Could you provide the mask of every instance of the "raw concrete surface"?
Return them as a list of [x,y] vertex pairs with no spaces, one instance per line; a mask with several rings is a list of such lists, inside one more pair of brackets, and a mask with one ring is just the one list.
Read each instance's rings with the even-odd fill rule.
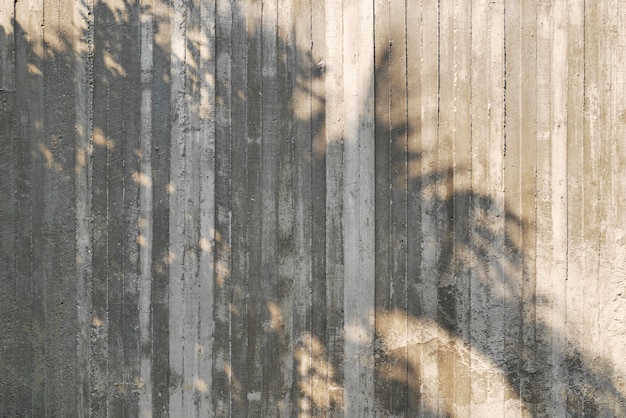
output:
[[0,409],[0,417],[163,417],[393,416],[398,417],[624,417],[626,409],[626,3],[575,1],[331,0],[75,0],[0,0]]

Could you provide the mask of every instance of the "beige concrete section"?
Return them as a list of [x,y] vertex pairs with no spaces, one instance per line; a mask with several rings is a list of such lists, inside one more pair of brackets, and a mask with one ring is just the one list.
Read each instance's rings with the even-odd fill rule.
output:
[[[489,414],[497,406],[503,407],[503,401],[489,402],[480,402],[480,399],[487,399],[490,393],[503,393],[503,399],[519,400],[507,408],[507,416],[529,416],[520,402],[518,392],[507,380],[497,365],[489,357],[467,345],[454,334],[441,327],[437,322],[429,319],[407,316],[402,310],[377,311],[377,331],[380,335],[382,348],[386,355],[395,360],[394,367],[387,376],[390,381],[403,378],[403,369],[408,369],[409,373],[417,374],[412,381],[421,381],[425,378],[419,374],[423,367],[418,363],[431,360],[427,357],[412,354],[405,358],[404,352],[418,353],[417,347],[435,345],[439,351],[439,357],[449,360],[440,365],[440,387],[444,388],[443,393],[450,388],[454,388],[457,376],[468,374],[472,376],[473,383],[478,390],[473,392],[473,408],[477,414]],[[445,401],[441,403],[440,415],[460,418],[466,415],[459,415],[457,403],[450,397],[445,397]],[[409,386],[408,390],[414,391],[421,396],[426,388],[423,384],[416,386]],[[431,397],[442,396],[438,394],[430,394]]]

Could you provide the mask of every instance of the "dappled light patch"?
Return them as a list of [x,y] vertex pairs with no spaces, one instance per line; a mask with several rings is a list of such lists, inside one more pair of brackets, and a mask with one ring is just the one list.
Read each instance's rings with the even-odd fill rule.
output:
[[127,75],[126,71],[122,65],[110,52],[105,50],[103,53],[103,61],[105,66],[110,72],[112,77],[116,77],[117,78],[122,77],[126,77]]
[[208,239],[203,237],[199,239],[199,247],[201,251],[207,254],[211,254],[211,245]]
[[136,241],[140,246],[145,247],[149,246],[150,243],[147,237],[141,234],[140,233],[137,237]]
[[82,146],[84,147],[77,147],[76,152],[75,172],[76,174],[80,174],[86,166],[87,162],[87,160],[89,157],[89,150],[87,146]]
[[300,418],[312,416],[326,411],[332,406],[343,406],[343,390],[340,384],[336,381],[334,368],[328,361],[325,346],[316,336],[307,332],[299,338],[299,342],[294,352],[294,357],[297,362],[297,369],[299,377],[298,414]]
[[142,172],[132,172],[132,177],[135,182],[141,186],[148,188],[152,187],[152,180],[150,175]]
[[163,258],[163,262],[167,265],[172,265],[178,258],[177,254],[173,251],[172,252],[171,250],[166,253]]
[[222,262],[218,262],[216,265],[215,272],[215,280],[217,285],[221,287],[225,284],[226,280],[230,277],[230,269],[227,264]]
[[229,383],[231,388],[231,394],[235,400],[240,402],[241,398],[240,394],[242,389],[241,383],[233,371],[232,366],[228,363],[224,363],[224,372],[228,378]]
[[194,381],[194,383],[195,389],[202,393],[208,393],[209,389],[207,383],[202,378],[196,377]]
[[96,316],[93,316],[91,322],[92,325],[96,327],[101,327],[105,324],[103,320]]
[[39,147],[40,155],[44,158],[46,167],[57,172],[61,172],[63,170],[63,166],[55,159],[52,151],[44,144],[40,144]]
[[[382,377],[391,381],[408,382],[411,389],[417,397],[426,400],[439,398],[439,391],[451,393],[466,388],[459,388],[458,383],[461,378],[467,385],[471,380],[472,396],[472,409],[478,411],[484,409],[488,415],[492,407],[486,393],[503,392],[506,399],[518,400],[510,406],[509,411],[515,410],[522,416],[530,416],[519,396],[518,392],[510,383],[502,369],[477,347],[473,347],[457,335],[445,329],[434,320],[426,318],[417,318],[401,310],[386,311],[378,310],[376,316],[376,330],[385,362],[384,373]],[[423,379],[419,372],[430,367],[436,368],[439,377],[437,385],[426,385],[421,383]],[[446,398],[445,413],[449,417],[463,418],[463,415],[457,415],[457,409],[460,405],[454,404],[452,398]],[[434,393],[429,393],[428,389],[435,389]],[[446,362],[441,362],[440,358],[445,358]]]
[[267,305],[270,314],[269,325],[270,329],[275,332],[283,330],[283,318],[282,311],[279,305],[273,302],[268,302]]
[[28,72],[32,75],[39,76],[43,76],[42,70],[32,63],[28,63],[27,68],[28,66]]
[[99,127],[96,127],[93,132],[93,143],[98,146],[103,147],[111,151],[115,146],[115,142],[111,138],[107,137],[103,130]]

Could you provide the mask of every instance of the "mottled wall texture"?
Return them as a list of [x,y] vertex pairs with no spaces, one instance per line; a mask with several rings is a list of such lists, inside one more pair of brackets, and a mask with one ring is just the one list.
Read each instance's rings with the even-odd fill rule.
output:
[[626,417],[626,0],[592,0],[0,0],[0,417],[452,417]]

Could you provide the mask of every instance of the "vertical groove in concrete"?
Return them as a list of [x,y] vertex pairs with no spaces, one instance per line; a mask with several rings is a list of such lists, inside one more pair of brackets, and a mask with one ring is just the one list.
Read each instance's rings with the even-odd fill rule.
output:
[[[454,296],[455,310],[455,330],[462,341],[469,341],[471,337],[471,264],[470,224],[471,196],[471,139],[471,100],[471,59],[472,55],[471,18],[471,4],[461,2],[455,3],[454,18],[455,22],[454,51],[455,85],[453,145],[454,149],[453,164],[453,181],[454,185],[452,218],[454,231],[453,258],[456,292]],[[470,353],[463,349],[464,343],[458,342],[455,345],[455,372],[454,407],[458,416],[470,416],[471,408],[471,381],[472,375]]]
[[107,136],[108,116],[107,81],[103,55],[106,47],[106,7],[99,3],[94,7],[93,76],[93,114],[92,182],[91,195],[93,216],[92,225],[92,274],[90,326],[91,330],[90,359],[90,385],[92,392],[90,402],[91,413],[96,417],[108,417],[106,389],[108,380],[108,351],[107,346],[108,324],[107,284],[108,270],[107,266],[108,252],[108,183],[108,140]]
[[[247,78],[247,39],[248,25],[246,24],[244,3],[232,3],[231,45],[232,51],[231,63],[232,75],[230,89],[232,104],[230,119],[231,125],[231,167],[232,249],[232,269],[231,273],[232,293],[230,300],[230,374],[232,393],[232,402],[231,417],[246,416],[248,412],[248,383],[249,379],[247,370],[248,362],[247,295],[248,262],[246,233],[246,221],[248,216],[247,177],[247,113],[246,98],[248,93]],[[250,30],[254,30],[253,22],[250,22]]]
[[[600,159],[598,167],[602,167],[602,174],[600,179],[599,200],[600,245],[599,252],[599,273],[597,285],[598,299],[606,302],[598,307],[599,341],[603,342],[596,351],[596,355],[604,359],[605,376],[610,376],[609,382],[624,387],[618,376],[624,376],[624,371],[619,373],[622,351],[611,345],[623,338],[623,310],[620,306],[624,296],[617,289],[622,287],[621,283],[624,277],[623,260],[616,261],[615,257],[623,253],[623,226],[617,222],[623,211],[621,203],[623,199],[620,188],[622,181],[618,176],[624,170],[618,166],[624,161],[619,152],[624,152],[618,132],[622,131],[624,100],[614,89],[622,90],[624,66],[618,59],[624,56],[624,38],[619,23],[623,22],[624,6],[622,1],[611,4],[601,4],[599,15],[601,24],[599,28],[601,52],[599,66],[603,70],[600,82],[600,145]],[[604,391],[596,402],[599,415],[623,414],[624,407],[611,408],[611,394]]]
[[326,24],[325,17],[325,1],[311,1],[310,10],[311,52],[307,70],[303,69],[303,75],[309,78],[308,87],[310,91],[310,115],[311,201],[311,234],[310,238],[311,266],[311,313],[310,322],[311,346],[311,361],[319,365],[314,372],[311,397],[313,402],[312,415],[317,416],[325,413],[330,399],[329,387],[325,382],[329,366],[325,357],[326,348],[322,338],[327,327],[326,318],[327,307],[326,249],[326,166],[327,162],[325,101],[326,93],[325,86],[327,53],[325,39]]
[[[372,71],[374,59],[374,39],[373,35],[374,23],[373,4],[359,4],[358,12],[359,32],[357,54],[357,62],[359,74],[357,96],[361,101],[358,129],[351,132],[356,127],[351,120],[346,120],[348,134],[345,140],[358,142],[358,167],[353,167],[358,174],[359,189],[358,196],[359,216],[358,220],[359,238],[358,275],[349,278],[346,282],[347,294],[350,301],[346,303],[346,323],[348,327],[355,323],[361,326],[358,351],[359,392],[357,409],[365,416],[374,416],[374,373],[372,365],[374,361],[375,308],[375,173],[371,169],[375,161],[375,144],[374,81],[372,77]],[[349,287],[357,287],[356,298],[352,299]]]
[[[392,41],[389,12],[390,6],[389,1],[376,1],[374,12],[376,17],[374,31],[375,45],[374,72],[375,108],[375,193],[375,210],[376,214],[375,231],[375,306],[377,310],[388,311],[393,309],[391,298],[393,282],[390,266],[392,240],[391,233],[391,190],[390,185],[392,181],[391,154],[392,141],[391,134],[391,73],[390,53],[396,51],[390,46]],[[393,365],[383,349],[384,340],[382,338],[391,331],[389,325],[383,324],[377,317],[376,330],[376,352],[374,367],[376,403],[376,411],[390,410],[392,400],[391,396],[392,386],[388,383]]]
[[505,212],[504,165],[506,141],[504,128],[505,122],[506,87],[504,78],[506,60],[505,56],[504,3],[488,3],[487,19],[488,55],[487,77],[484,81],[489,82],[487,111],[488,119],[488,137],[486,153],[486,176],[487,188],[484,195],[478,197],[489,200],[483,206],[486,211],[485,225],[488,230],[479,232],[480,239],[488,242],[487,255],[483,261],[487,270],[482,279],[489,285],[486,292],[488,313],[486,318],[491,326],[484,338],[485,351],[499,371],[492,374],[487,380],[487,385],[494,388],[489,390],[486,403],[495,405],[487,415],[501,415],[505,414],[508,385],[506,370],[505,328],[512,324],[505,324],[507,311],[512,308],[505,298],[507,290],[512,288],[511,268],[505,246],[505,226],[506,216]]
[[141,170],[141,124],[140,113],[142,92],[141,81],[141,10],[139,0],[125,3],[125,17],[122,60],[126,75],[124,79],[123,109],[125,113],[122,122],[124,126],[123,157],[123,182],[124,186],[121,204],[123,208],[124,218],[122,222],[123,231],[122,242],[123,251],[122,260],[123,265],[121,295],[122,310],[121,319],[121,341],[123,362],[118,390],[121,396],[121,408],[123,416],[138,416],[138,388],[142,387],[138,381],[140,373],[140,359],[141,341],[139,331],[139,299],[140,265],[139,255],[141,245],[138,239],[140,232],[140,202],[141,184],[137,177]]
[[[439,66],[439,1],[428,1],[422,5],[422,35],[421,50],[422,56],[421,67],[421,107],[420,111],[421,145],[420,150],[422,161],[420,176],[423,182],[420,188],[421,231],[418,231],[422,238],[420,275],[421,281],[421,300],[413,302],[421,305],[421,316],[436,320],[439,303],[438,298],[438,258],[440,257],[438,219],[441,208],[437,201],[438,184],[445,176],[438,165],[437,152],[439,105],[439,85],[440,81]],[[426,329],[421,339],[427,342],[421,346],[422,353],[418,368],[421,379],[420,414],[439,414],[440,392],[438,358],[439,345],[438,330],[434,330],[433,338],[427,336]]]
[[33,83],[33,97],[30,103],[29,127],[33,128],[31,146],[28,152],[32,157],[31,169],[32,189],[31,213],[32,227],[31,245],[32,257],[31,265],[32,285],[32,298],[31,302],[33,322],[32,337],[33,354],[32,387],[32,401],[33,415],[46,415],[46,407],[45,391],[46,373],[45,351],[46,343],[45,334],[46,320],[44,296],[45,292],[43,241],[43,207],[45,186],[44,181],[44,167],[37,152],[39,147],[43,144],[45,136],[44,129],[44,74],[45,70],[43,53],[44,49],[44,13],[42,5],[32,2],[34,11],[29,14],[27,22],[29,35],[36,45],[32,55],[36,56],[33,63],[39,71]]
[[[199,349],[198,332],[202,323],[200,316],[200,281],[199,260],[201,249],[200,220],[201,216],[200,193],[201,176],[207,175],[211,168],[207,166],[202,140],[206,140],[206,133],[202,131],[200,111],[201,101],[202,69],[200,59],[200,49],[203,41],[200,26],[201,9],[198,1],[187,2],[185,13],[186,32],[185,37],[185,80],[187,124],[186,128],[190,131],[185,155],[188,159],[185,171],[185,199],[190,208],[185,220],[184,242],[186,247],[183,251],[185,277],[184,292],[184,315],[183,364],[183,416],[195,416],[202,385],[198,379]],[[189,42],[194,38],[196,42]]]
[[0,3],[0,159],[0,174],[4,180],[0,187],[0,193],[4,197],[0,205],[0,269],[4,274],[0,286],[0,315],[3,319],[0,325],[0,373],[6,377],[0,380],[0,415],[17,415],[21,413],[18,398],[20,394],[19,386],[22,382],[22,373],[19,362],[9,360],[21,357],[20,350],[25,348],[23,340],[28,330],[23,329],[20,305],[23,288],[20,284],[17,267],[20,254],[19,242],[21,234],[18,229],[20,224],[17,211],[19,202],[19,179],[16,175],[20,170],[19,159],[19,140],[18,112],[15,71],[17,47],[16,42],[21,34],[14,33],[21,30],[14,25],[16,8],[13,3],[5,0]]
[[326,286],[325,341],[321,338],[326,348],[326,382],[328,389],[328,415],[334,417],[341,416],[343,411],[343,363],[343,309],[344,291],[343,268],[344,263],[343,252],[343,174],[343,54],[342,34],[343,30],[343,10],[337,2],[326,0],[325,5],[325,37],[326,57],[321,69],[325,75],[325,100],[324,115],[326,123],[325,136],[326,180]]
[[14,39],[12,31],[13,7],[7,3],[0,3],[0,8],[5,8],[0,14],[0,58],[2,62],[0,66],[0,142],[0,174],[4,180],[0,186],[0,194],[4,197],[0,205],[0,269],[3,273],[3,279],[0,283],[0,298],[4,301],[0,305],[0,315],[3,319],[0,329],[0,372],[7,377],[0,382],[0,415],[10,415],[17,414],[18,403],[13,400],[19,395],[20,370],[16,363],[8,360],[17,356],[19,347],[10,342],[21,339],[19,308],[19,299],[20,287],[16,271],[18,223],[16,208],[16,171],[15,160],[16,155],[15,143],[20,139],[18,135],[16,98],[13,71],[15,63],[14,54]]
[[[390,275],[392,279],[391,294],[391,303],[395,312],[401,316],[399,335],[403,338],[407,338],[408,319],[406,310],[408,305],[407,288],[409,283],[407,275],[407,194],[409,178],[408,173],[408,161],[410,157],[408,153],[407,100],[407,64],[406,57],[407,45],[405,24],[406,18],[406,5],[404,1],[391,0],[390,7],[391,50],[389,59],[391,70],[391,112],[390,116],[391,124],[390,128],[391,142],[390,158],[391,188],[391,214],[392,218],[391,231],[391,242]],[[400,414],[407,414],[406,391],[408,369],[407,346],[400,348],[395,356],[399,364],[398,371],[398,376],[393,379],[396,383],[392,390],[392,412]]]
[[[344,198],[344,316],[345,343],[344,350],[344,408],[354,416],[365,415],[366,404],[361,405],[360,395],[366,392],[360,388],[361,378],[361,341],[368,342],[367,316],[360,315],[368,308],[367,301],[359,299],[361,243],[359,179],[359,127],[362,115],[358,113],[363,99],[360,89],[364,83],[359,79],[366,75],[358,68],[359,56],[358,44],[354,33],[361,35],[359,6],[357,2],[344,3],[344,28],[352,27],[353,33],[344,29],[343,38],[344,55],[343,66],[343,74],[354,74],[352,78],[344,80],[344,188],[343,192]],[[366,79],[365,85],[371,81]]]
[[294,354],[295,358],[293,376],[295,391],[296,410],[302,418],[311,416],[313,405],[311,397],[313,389],[313,376],[308,365],[311,361],[311,336],[310,332],[311,308],[312,255],[311,250],[312,227],[311,222],[312,211],[311,176],[312,172],[311,115],[311,93],[310,89],[312,64],[311,59],[311,0],[299,0],[294,2],[294,72],[293,113],[294,163],[294,250],[295,256],[293,298],[293,324]]
[[262,14],[264,5],[262,0],[246,4],[243,15],[247,25],[246,54],[247,62],[247,82],[246,86],[248,93],[245,97],[247,115],[245,136],[246,156],[246,217],[244,222],[246,233],[246,254],[247,258],[246,291],[248,295],[246,299],[246,323],[248,339],[246,367],[249,381],[246,391],[249,416],[262,416],[264,360],[261,355],[265,337],[263,326],[267,310],[262,289],[265,274],[262,263],[262,249],[263,199],[262,194],[263,160],[262,151],[263,120],[262,107],[263,103],[262,60],[263,44],[262,39],[263,29]]
[[75,138],[76,161],[75,165],[76,211],[76,262],[78,326],[77,349],[78,387],[77,416],[86,417],[91,415],[90,371],[91,321],[92,303],[91,298],[92,274],[92,256],[93,250],[91,220],[92,160],[92,148],[93,128],[92,124],[93,94],[93,4],[86,2],[79,2],[74,5],[74,22],[76,42],[75,51],[76,80],[75,85],[76,115]]
[[[374,81],[371,74],[374,59],[373,30],[373,5],[356,2],[344,3],[344,74],[354,74],[350,79],[344,79],[344,113],[345,117],[344,172],[344,305],[345,350],[344,355],[344,401],[348,416],[369,416],[374,413],[374,373],[372,367],[374,356],[374,255],[375,251],[374,244],[374,172],[370,169],[374,163]],[[355,28],[348,32],[348,27]]]
[[489,169],[488,165],[489,145],[489,116],[490,106],[499,104],[489,102],[489,68],[490,56],[488,23],[488,2],[481,1],[472,4],[471,17],[472,21],[471,44],[472,57],[471,66],[471,108],[470,112],[471,118],[471,178],[469,232],[471,265],[470,310],[470,346],[475,349],[470,351],[471,371],[472,403],[470,412],[472,417],[487,416],[490,412],[498,416],[498,411],[488,411],[489,406],[498,407],[497,403],[490,405],[487,401],[489,389],[486,383],[490,376],[489,370],[482,367],[479,356],[481,349],[487,348],[485,339],[489,337],[489,327],[488,294],[489,288],[487,262],[489,247],[484,241],[492,237],[482,237],[484,231],[490,230],[487,215],[490,203],[487,198],[484,202],[481,198],[489,196]]
[[552,108],[551,117],[551,164],[552,206],[551,210],[552,222],[552,259],[550,275],[552,280],[552,294],[554,314],[550,322],[552,330],[552,355],[553,390],[554,416],[566,416],[566,386],[568,379],[568,371],[565,364],[566,346],[566,317],[569,304],[566,283],[568,272],[568,126],[568,80],[571,75],[568,70],[569,59],[568,48],[568,15],[573,8],[564,4],[556,4],[553,10],[552,58],[551,95]]
[[[611,15],[616,12],[610,9],[607,4],[599,4],[595,7],[590,5],[590,9],[595,12],[598,25],[597,29],[599,33],[597,44],[598,79],[591,78],[589,86],[591,91],[596,90],[597,99],[596,122],[595,130],[592,141],[591,156],[593,167],[591,180],[593,185],[597,185],[592,222],[597,226],[595,242],[596,258],[592,261],[597,263],[593,272],[596,273],[591,293],[599,300],[603,300],[609,288],[606,278],[611,277],[612,256],[607,250],[611,245],[611,217],[606,207],[611,205],[612,192],[611,187],[612,181],[608,175],[611,161],[613,139],[610,135],[610,115],[611,107],[609,103],[610,91],[607,87],[610,77],[610,72],[602,70],[610,68],[611,62],[610,52],[611,44]],[[593,347],[588,350],[595,357],[606,358],[608,353],[607,338],[607,330],[609,323],[606,313],[607,306],[596,306],[591,307],[593,314],[591,323]],[[606,401],[605,394],[597,390],[586,406],[586,410],[590,414],[600,414]],[[593,99],[590,103],[593,110]]]
[[279,340],[277,349],[279,358],[279,366],[278,377],[280,381],[277,396],[280,396],[278,411],[279,416],[292,416],[296,410],[296,394],[299,389],[294,386],[294,367],[296,360],[294,356],[294,313],[295,307],[293,300],[296,267],[295,226],[295,195],[294,191],[295,173],[294,151],[295,145],[293,112],[295,76],[293,70],[296,63],[294,41],[295,37],[294,18],[295,9],[292,0],[279,0],[277,7],[278,50],[277,55],[277,84],[279,88],[278,103],[279,132],[277,134],[278,141],[277,182],[277,222],[277,268],[278,280],[276,284],[278,293],[277,307],[282,314]]
[[[143,184],[139,183],[139,200],[138,237],[143,237],[145,243],[139,247],[139,282],[138,286],[139,340],[140,353],[139,358],[139,375],[137,379],[138,403],[138,417],[145,418],[151,416],[153,412],[152,401],[152,382],[151,367],[153,359],[152,334],[152,309],[151,305],[153,228],[153,193],[152,184]],[[154,34],[154,9],[148,4],[142,3],[140,17],[140,41],[141,45],[140,60],[140,78],[141,98],[139,115],[140,119],[139,136],[139,172],[152,181],[152,100],[154,69],[153,64]]]
[[504,113],[503,185],[504,193],[504,242],[502,263],[510,291],[510,297],[504,298],[506,302],[503,318],[504,324],[504,349],[503,362],[507,376],[512,375],[517,376],[509,382],[509,392],[505,391],[504,406],[504,413],[513,416],[525,416],[523,412],[520,386],[523,380],[522,351],[523,310],[525,304],[523,298],[523,269],[521,253],[523,246],[523,231],[525,226],[522,214],[522,194],[521,185],[524,181],[521,163],[522,159],[522,115],[524,92],[522,75],[523,59],[521,54],[523,34],[522,7],[517,2],[504,2],[504,61],[505,106]]
[[231,158],[232,154],[231,123],[232,100],[231,96],[232,66],[231,38],[232,10],[230,1],[218,0],[216,4],[215,29],[215,57],[216,61],[215,74],[215,177],[215,227],[213,235],[215,268],[214,275],[214,305],[213,318],[215,326],[214,330],[212,380],[212,407],[216,416],[230,417],[233,392],[233,386],[237,381],[232,379],[232,368],[230,344],[231,316],[233,283],[232,282],[232,241],[231,220],[232,216],[231,191]]
[[175,212],[169,208],[170,195],[176,191],[175,179],[171,175],[170,161],[171,157],[172,129],[174,118],[170,108],[172,93],[171,85],[173,77],[179,75],[172,73],[172,60],[171,47],[173,28],[170,14],[172,5],[170,2],[154,3],[154,39],[152,55],[153,65],[151,115],[151,163],[152,175],[151,179],[152,207],[151,276],[152,334],[151,346],[152,416],[161,417],[169,416],[170,389],[174,381],[170,368],[170,342],[169,313],[170,255],[170,217]]
[[[536,154],[537,146],[536,137],[537,67],[524,65],[527,61],[536,62],[537,52],[537,24],[535,4],[523,3],[520,13],[521,33],[523,34],[518,52],[515,45],[507,46],[507,61],[514,52],[519,55],[522,66],[520,73],[521,79],[520,130],[520,158],[521,182],[520,186],[522,234],[520,252],[522,275],[521,300],[523,305],[522,312],[522,329],[520,354],[522,371],[520,382],[520,396],[523,402],[522,406],[532,416],[535,412],[537,387],[532,383],[536,370],[536,297],[536,239],[535,235],[536,203]],[[514,100],[509,93],[509,101]]]
[[282,377],[280,373],[281,356],[278,348],[284,331],[283,314],[280,303],[278,267],[276,262],[278,253],[278,199],[279,127],[279,93],[277,80],[278,50],[278,1],[263,1],[261,21],[261,61],[259,65],[261,69],[261,139],[259,180],[260,190],[260,241],[261,252],[260,257],[260,275],[259,275],[261,303],[259,307],[264,335],[260,342],[261,394],[261,415],[266,416],[275,414],[279,409],[279,402],[281,398]]
[[[424,289],[422,285],[422,253],[423,237],[421,233],[422,225],[422,208],[421,189],[425,181],[421,174],[423,161],[422,154],[422,75],[421,58],[423,54],[421,47],[422,41],[422,31],[421,27],[422,15],[421,5],[416,2],[407,2],[406,18],[407,66],[406,72],[407,82],[407,172],[410,179],[407,186],[407,317],[421,318],[424,308],[421,302]],[[422,376],[419,367],[421,360],[421,346],[417,344],[407,344],[407,359],[412,366],[407,366],[407,410],[420,414],[420,388]]]
[[[626,84],[626,35],[623,28],[626,27],[626,2],[621,1],[616,4],[619,13],[612,15],[614,47],[610,55],[612,62],[610,84],[616,88],[611,90],[611,135],[614,139],[611,170],[613,201],[611,205],[613,222],[612,250],[612,286],[616,289],[611,293],[607,294],[607,299],[611,299],[611,308],[607,311],[611,312],[609,331],[611,348],[610,357],[615,368],[611,376],[617,390],[623,393],[626,389],[626,383],[622,377],[626,372],[626,368],[620,360],[626,356],[626,349],[622,343],[623,331],[626,321],[626,296],[621,291],[622,284],[626,277],[626,249],[624,245],[626,234],[626,216],[625,212],[626,202],[623,192],[626,188],[626,146],[620,138],[624,138],[626,133],[626,100],[622,94],[618,93]],[[613,414],[624,413],[624,405]]]
[[[599,138],[603,137],[601,117],[602,113],[601,98],[602,73],[601,66],[601,38],[593,35],[591,28],[599,24],[600,20],[600,4],[589,4],[585,7],[584,52],[585,61],[584,74],[584,121],[582,150],[583,154],[583,174],[585,178],[584,191],[583,228],[585,275],[585,281],[582,290],[585,296],[582,314],[585,331],[585,336],[581,342],[581,352],[593,356],[598,348],[601,327],[598,320],[597,307],[594,301],[598,300],[599,269],[600,263],[600,234],[601,224],[598,220],[600,215],[601,167],[601,150],[605,144]],[[581,397],[579,407],[583,414],[591,415],[597,412],[597,404],[593,401],[597,396],[597,391],[590,391],[589,398]]]
[[[457,75],[454,43],[455,29],[454,8],[452,2],[441,1],[439,5],[439,29],[438,38],[439,59],[438,116],[437,120],[438,128],[436,151],[437,182],[435,190],[438,249],[436,270],[437,280],[437,309],[436,318],[441,327],[449,332],[458,333],[456,310],[457,279],[455,276],[454,243],[456,239],[454,227],[454,190],[455,183],[454,162],[455,152],[454,148],[456,92],[454,86]],[[449,411],[454,409],[455,401],[455,376],[457,372],[456,347],[454,343],[445,343],[440,345],[437,357],[439,378],[441,383],[439,390],[439,410]]]
[[199,192],[198,200],[199,208],[199,248],[198,297],[195,307],[198,311],[198,322],[194,330],[198,335],[198,343],[195,348],[198,357],[194,379],[197,401],[195,414],[199,417],[208,416],[214,412],[212,399],[213,385],[212,372],[213,368],[214,318],[215,249],[216,203],[216,165],[215,161],[216,145],[216,41],[216,17],[215,2],[200,2],[197,6],[199,10],[199,24],[198,31],[200,38],[198,55],[198,73],[195,79],[199,85],[199,92],[196,96],[199,122]]
[[186,311],[185,286],[193,282],[193,271],[191,267],[195,253],[190,242],[194,233],[188,226],[193,215],[193,200],[187,187],[187,179],[193,177],[194,172],[192,167],[194,150],[191,141],[192,132],[188,125],[190,116],[186,100],[188,92],[187,67],[186,44],[187,17],[186,12],[187,3],[180,0],[174,0],[168,11],[171,22],[171,41],[169,50],[171,70],[170,93],[170,109],[172,119],[169,144],[171,155],[170,163],[171,185],[169,193],[169,207],[170,211],[169,224],[169,249],[162,259],[158,261],[169,265],[168,295],[169,321],[169,357],[170,381],[169,416],[184,416],[185,398],[189,391],[186,387],[185,374],[185,360],[193,361],[191,358],[185,359],[185,346],[194,342],[188,340],[186,324]]

